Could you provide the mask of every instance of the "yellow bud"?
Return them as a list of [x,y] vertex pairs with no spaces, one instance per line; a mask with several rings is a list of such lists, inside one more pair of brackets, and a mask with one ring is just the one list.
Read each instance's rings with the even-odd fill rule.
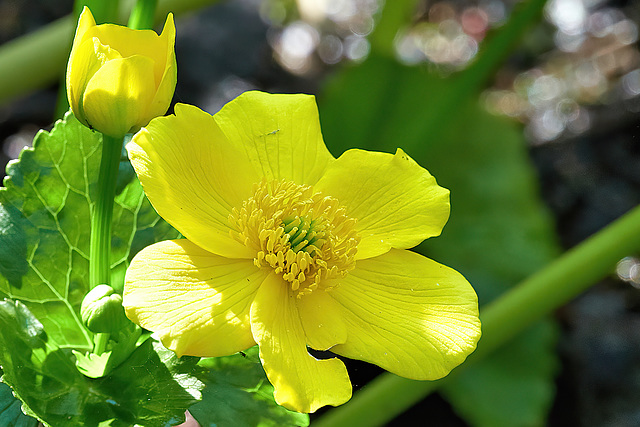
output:
[[80,16],[67,68],[66,83],[67,94],[72,111],[82,123],[112,137],[121,137],[146,125],[153,118],[166,113],[174,93],[177,76],[175,52],[175,27],[172,14],[168,15],[161,35],[151,30],[135,30],[112,24],[97,25],[89,9],[85,7]]

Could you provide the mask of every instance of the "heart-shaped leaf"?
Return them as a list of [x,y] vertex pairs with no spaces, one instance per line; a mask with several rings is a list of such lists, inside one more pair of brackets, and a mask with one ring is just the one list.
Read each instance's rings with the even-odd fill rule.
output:
[[[80,124],[70,112],[62,120],[58,121],[51,132],[40,131],[36,137],[32,149],[25,149],[18,160],[9,164],[4,182],[5,188],[0,188],[0,296],[20,300],[41,320],[48,334],[61,348],[92,349],[92,334],[83,326],[79,313],[81,301],[89,289],[88,276],[91,215],[96,199],[96,185],[100,160],[101,136]],[[145,246],[160,240],[177,237],[178,233],[158,216],[146,198],[125,155],[120,165],[119,190],[114,207],[112,231],[112,287],[121,289],[125,271],[132,256]]]

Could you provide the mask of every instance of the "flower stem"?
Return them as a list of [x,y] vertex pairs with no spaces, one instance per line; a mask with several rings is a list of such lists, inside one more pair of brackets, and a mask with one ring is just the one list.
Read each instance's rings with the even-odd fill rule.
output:
[[[111,236],[111,225],[117,178],[122,148],[122,138],[114,138],[103,134],[103,140],[97,190],[97,198],[92,215],[90,245],[89,285],[91,289],[100,284],[110,284],[111,267],[110,262]],[[109,338],[109,334],[96,334],[94,353],[101,354],[104,350]]]
[[381,426],[407,409],[459,373],[506,343],[517,334],[533,323],[567,302],[610,273],[621,258],[640,250],[640,206],[631,211],[527,279],[481,310],[483,333],[477,349],[466,362],[442,380],[428,382],[415,381],[388,374],[381,375],[357,393],[350,402],[343,406],[333,409],[313,423],[313,427],[367,426]]
[[111,224],[117,177],[122,147],[122,138],[114,138],[103,135],[102,151],[97,190],[97,199],[92,217],[90,247],[90,287],[93,288],[100,284],[110,284],[110,255],[111,233]]
[[155,14],[158,0],[137,0],[137,1],[131,12],[128,22],[128,28],[139,30],[142,29],[150,29],[153,27]]
[[97,333],[96,335],[95,333],[94,344],[94,348],[93,353],[99,355],[100,355],[105,352],[110,337],[110,333]]

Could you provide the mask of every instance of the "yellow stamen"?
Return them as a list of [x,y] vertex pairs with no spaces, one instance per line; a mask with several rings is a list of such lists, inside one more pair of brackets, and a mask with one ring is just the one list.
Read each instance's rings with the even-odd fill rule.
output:
[[281,275],[298,297],[319,288],[328,289],[328,284],[323,282],[327,280],[343,277],[355,267],[355,256],[360,238],[355,231],[355,219],[348,217],[345,210],[335,198],[316,192],[309,186],[300,185],[287,181],[263,181],[255,185],[253,196],[243,202],[241,208],[234,208],[229,217],[230,224],[236,231],[231,233],[235,239],[256,250],[254,264],[261,268],[270,268],[277,274]]

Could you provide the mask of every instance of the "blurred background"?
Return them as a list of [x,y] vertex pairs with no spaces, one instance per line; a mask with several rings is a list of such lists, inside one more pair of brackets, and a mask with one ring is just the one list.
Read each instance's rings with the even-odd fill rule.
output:
[[[465,152],[464,139],[477,140],[470,153],[482,152],[495,141],[510,140],[493,148],[476,177],[457,178],[471,170],[465,161],[461,167],[449,151],[426,152],[411,142],[406,150],[451,190],[453,211],[466,211],[453,218],[440,239],[478,239],[465,250],[430,241],[420,250],[462,271],[477,288],[483,303],[546,263],[558,253],[572,247],[640,203],[640,53],[638,46],[640,3],[626,0],[549,0],[540,19],[480,88],[471,90],[462,103],[448,107],[457,118],[445,120],[433,139],[462,141],[458,152]],[[437,118],[436,106],[452,100],[436,83],[454,81],[481,54],[487,38],[502,28],[519,3],[508,0],[464,0],[418,1],[411,11],[411,19],[395,32],[386,56],[376,52],[374,33],[384,6],[383,0],[236,0],[223,2],[177,17],[178,84],[174,101],[194,104],[212,114],[243,91],[257,89],[273,92],[304,92],[318,95],[325,140],[335,156],[356,145],[391,152],[412,138],[412,124],[400,134],[392,123],[416,123],[423,113]],[[512,401],[505,393],[489,394],[493,411],[520,412],[520,418],[481,416],[462,401],[493,386],[491,369],[459,386],[465,393],[451,389],[427,398],[389,425],[424,425],[428,419],[431,425],[461,426],[525,425],[640,426],[640,259],[630,254],[606,280],[555,313],[554,321],[536,333],[551,351],[540,357],[525,347],[510,363],[527,371],[527,354],[542,365],[513,379],[507,390],[522,390],[521,400],[537,401],[532,407]],[[0,170],[30,144],[37,130],[52,128],[59,87],[55,85],[0,103]],[[0,44],[5,44],[71,13],[72,0],[0,0]],[[455,187],[470,183],[475,199],[492,199],[512,178],[517,181],[522,173],[523,190],[509,187],[503,194],[527,192],[527,202],[513,211],[508,203],[489,205],[483,215],[474,216],[474,206],[456,198]],[[348,362],[355,389],[362,386],[381,371],[364,363]],[[494,254],[492,275],[483,270],[483,248]],[[374,123],[370,103],[377,105],[376,115],[386,124],[369,130],[361,123]],[[495,234],[510,234],[519,241],[503,243]],[[526,218],[527,232],[520,234],[520,212]],[[502,281],[506,284],[495,288],[483,283]]]

